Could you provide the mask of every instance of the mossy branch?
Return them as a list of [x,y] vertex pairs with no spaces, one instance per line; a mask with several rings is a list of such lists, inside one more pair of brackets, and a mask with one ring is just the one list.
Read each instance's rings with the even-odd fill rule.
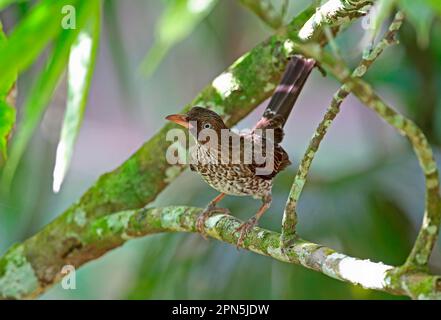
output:
[[366,12],[361,10],[364,8],[373,4],[375,0],[329,0],[317,9],[316,13],[308,20],[299,32],[299,38],[302,40],[306,40],[317,39],[324,30],[324,27],[333,27],[338,26],[365,15]]
[[[60,279],[62,267],[68,263],[78,267],[121,245],[128,239],[160,232],[195,232],[195,219],[202,209],[185,207],[171,207],[152,209],[137,209],[149,203],[183,170],[184,166],[170,165],[163,156],[171,143],[166,141],[165,136],[171,125],[167,125],[116,170],[101,177],[95,185],[74,205],[33,237],[11,248],[0,260],[0,298],[31,298],[39,295]],[[369,106],[375,110],[385,119],[410,137],[426,174],[428,190],[426,220],[409,261],[414,265],[414,261],[422,259],[426,264],[436,237],[439,223],[439,182],[431,151],[423,135],[413,123],[394,112],[372,92],[372,88],[361,80],[353,79],[344,65],[337,63],[318,47],[297,44],[299,28],[314,13],[307,10],[289,25],[242,57],[220,76],[234,80],[228,89],[217,87],[215,81],[204,89],[191,104],[208,105],[221,114],[229,125],[236,123],[270,95],[280,78],[288,57],[297,52],[302,52],[315,58]],[[346,256],[320,245],[297,239],[288,247],[281,249],[280,234],[255,227],[245,240],[243,248],[281,261],[298,264],[323,273],[340,280],[395,294],[403,294],[415,298],[440,298],[441,282],[440,277],[429,275],[424,268],[410,268],[394,267]],[[234,217],[223,215],[215,215],[205,222],[209,236],[236,245],[238,235],[236,229],[240,221]],[[355,3],[360,1],[340,0],[346,3]]]
[[[296,207],[301,193],[305,184],[308,173],[315,154],[318,150],[319,146],[332,122],[337,115],[341,104],[347,96],[350,93],[344,85],[335,95],[330,107],[327,111],[322,121],[319,125],[303,157],[291,188],[290,193],[285,208],[282,221],[282,236],[281,241],[283,245],[286,245],[296,237],[296,230],[297,218]],[[373,0],[331,0],[317,8],[315,14],[311,16],[298,33],[298,37],[299,41],[311,41],[315,40],[323,45],[321,39],[328,39],[332,37],[331,27],[336,27],[355,19],[365,14],[361,9],[373,4]],[[374,51],[368,56],[363,59],[359,66],[354,72],[354,76],[361,77],[367,70],[370,65],[384,49],[384,44],[388,43],[388,37],[394,36],[402,22],[399,22],[398,28],[391,33],[386,34],[385,40],[379,43]],[[393,24],[394,29],[397,24]]]
[[[53,283],[60,275],[61,269],[65,263],[64,258],[77,243],[76,235],[82,233],[91,221],[119,211],[141,208],[153,201],[161,191],[186,168],[182,165],[168,163],[165,155],[173,141],[167,141],[166,134],[175,125],[167,124],[126,161],[113,171],[102,175],[94,185],[76,202],[41,231],[35,235],[26,247],[24,254],[26,263],[32,266],[39,283]],[[280,79],[290,56],[293,54],[291,46],[285,46],[288,40],[292,43],[303,24],[315,12],[312,6],[299,15],[286,27],[241,57],[209,85],[189,104],[183,109],[183,113],[193,105],[208,106],[222,116],[228,125],[233,125],[243,118],[272,94]],[[21,278],[11,284],[0,280],[0,288],[14,286],[16,282],[21,283],[28,280]],[[0,258],[0,278],[5,274],[5,260]],[[17,269],[17,277],[20,277],[21,271]]]
[[[288,248],[281,248],[279,233],[256,227],[245,238],[242,248],[284,262],[301,265],[305,267],[325,274],[333,278],[370,289],[384,291],[392,294],[405,295],[415,298],[424,298],[429,299],[441,298],[441,278],[421,272],[410,272],[397,274],[396,268],[382,263],[350,257],[326,247],[297,238]],[[163,232],[196,232],[196,219],[203,209],[191,207],[164,207],[124,211],[96,219],[83,228],[72,237],[67,251],[60,257],[52,255],[52,248],[46,248],[34,253],[33,261],[42,262],[46,259],[59,259],[63,265],[72,265],[77,268],[86,263],[123,244],[130,239]],[[48,281],[39,278],[36,263],[30,263],[28,253],[39,240],[34,237],[10,249],[0,261],[0,298],[33,298],[45,291],[60,280],[60,275]],[[208,236],[236,246],[239,235],[236,229],[242,222],[231,215],[214,215],[206,221],[205,226]],[[42,232],[49,231],[47,226]],[[53,241],[51,247],[57,246]]]
[[[282,222],[282,239],[283,243],[287,243],[296,233],[297,216],[296,209],[300,196],[304,186],[313,160],[322,141],[340,110],[340,107],[345,98],[349,95],[350,91],[347,85],[343,84],[339,90],[334,95],[330,106],[327,110],[322,120],[319,124],[307,148],[301,161],[292,185],[285,209]],[[403,12],[397,12],[388,30],[381,41],[370,51],[366,53],[358,66],[352,73],[352,77],[362,78],[372,64],[387,47],[396,43],[396,35],[402,24],[404,17]]]
[[399,113],[392,108],[376,94],[371,86],[364,81],[356,77],[351,76],[350,72],[342,62],[335,59],[330,55],[326,53],[318,45],[300,45],[296,48],[306,55],[314,58],[321,62],[322,66],[340,81],[346,85],[347,89],[369,108],[374,111],[377,115],[393,127],[401,134],[407,137],[411,144],[418,159],[425,178],[425,210],[422,225],[412,250],[405,263],[402,268],[403,273],[407,270],[427,270],[427,266],[434,246],[438,238],[439,231],[441,220],[441,202],[439,172],[436,163],[434,159],[432,150],[425,135],[416,124]]

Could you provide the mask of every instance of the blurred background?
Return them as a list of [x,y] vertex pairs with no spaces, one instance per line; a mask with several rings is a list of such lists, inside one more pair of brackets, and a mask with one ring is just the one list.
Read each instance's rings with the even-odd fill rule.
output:
[[[67,174],[59,193],[52,192],[52,174],[66,106],[67,86],[66,75],[61,81],[30,140],[20,161],[8,191],[0,193],[0,255],[13,244],[31,236],[77,200],[100,175],[117,167],[163,126],[166,115],[177,111],[196,96],[199,91],[239,57],[274,32],[248,9],[235,0],[210,1],[200,15],[185,18],[176,9],[178,1],[106,0],[103,4],[103,15],[96,63],[83,119]],[[325,139],[314,161],[311,174],[299,204],[299,234],[306,239],[354,256],[397,265],[402,264],[409,252],[421,223],[424,207],[424,181],[416,159],[407,141],[354,98],[350,97],[344,102],[341,112]],[[43,295],[42,299],[301,299],[395,299],[400,298],[345,284],[304,268],[283,263],[196,235],[182,234],[162,234],[134,240],[79,269],[77,275],[77,290],[63,290],[59,284]],[[399,34],[401,44],[387,49],[366,76],[385,100],[414,121],[423,129],[435,151],[435,156],[441,166],[441,21],[432,10],[421,10],[419,19],[408,19]],[[339,85],[331,76],[324,77],[314,70],[286,126],[287,132],[283,144],[294,163],[275,180],[273,205],[259,224],[265,228],[280,231],[283,208],[300,158]],[[204,206],[216,195],[196,174],[186,171],[158,197],[153,205],[181,205]],[[355,66],[369,40],[362,21],[353,24],[336,39],[342,55],[351,66]],[[18,79],[17,116],[18,129],[23,115],[23,105],[49,53],[45,51]],[[18,2],[4,8],[0,15],[6,35],[27,15],[35,2]],[[254,214],[260,204],[253,199],[228,197],[221,203],[244,220]],[[291,1],[285,18],[287,22],[312,1]],[[161,26],[179,34],[171,45],[160,43]],[[246,129],[256,122],[264,107],[264,103],[237,127]],[[441,274],[441,253],[438,245],[431,259],[431,271]]]

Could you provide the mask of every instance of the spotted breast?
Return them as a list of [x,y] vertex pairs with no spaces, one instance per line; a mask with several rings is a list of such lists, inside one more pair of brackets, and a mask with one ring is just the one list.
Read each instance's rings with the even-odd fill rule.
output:
[[255,175],[255,169],[252,164],[244,164],[220,163],[220,158],[219,151],[202,144],[197,144],[190,154],[192,160],[190,166],[191,170],[196,172],[212,187],[220,192],[231,195],[240,196],[251,196],[257,199],[261,199],[271,193],[272,183],[272,179],[264,179]]

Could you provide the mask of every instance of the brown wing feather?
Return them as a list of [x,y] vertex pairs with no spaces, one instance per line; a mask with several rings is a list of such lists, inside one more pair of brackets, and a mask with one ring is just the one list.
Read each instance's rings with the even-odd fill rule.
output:
[[[261,161],[257,161],[253,154],[252,163],[248,165],[251,172],[255,175],[263,179],[267,180],[271,180],[275,176],[281,171],[291,164],[289,157],[285,150],[277,143],[272,140],[265,138],[265,135],[257,135],[253,133],[242,138],[247,139],[252,139],[253,146],[254,150],[262,150],[262,156],[265,157],[266,161],[270,161],[269,165],[272,165],[272,170],[269,172],[265,172],[265,174],[261,174],[257,169],[259,168],[264,169],[267,163],[268,162],[261,163]],[[270,154],[266,153],[270,150]],[[241,146],[243,143],[241,141]],[[266,145],[270,143],[271,145]]]
[[[285,150],[279,145],[278,145],[274,147],[273,168],[272,173],[264,175],[260,175],[255,171],[256,176],[258,176],[266,180],[270,180],[274,177],[280,172],[282,171],[291,164],[289,157]],[[254,165],[256,169],[259,167],[264,167],[264,163],[262,166],[262,164],[260,165]]]

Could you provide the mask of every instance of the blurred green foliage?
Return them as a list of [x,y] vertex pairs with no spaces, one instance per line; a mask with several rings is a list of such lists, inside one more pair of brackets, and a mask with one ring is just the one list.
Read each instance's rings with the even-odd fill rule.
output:
[[407,20],[412,23],[415,29],[417,35],[419,47],[425,48],[429,45],[430,39],[430,30],[433,24],[436,14],[431,7],[431,6],[423,1],[422,2],[418,2],[410,0],[400,0],[400,7],[406,15]]
[[147,76],[153,73],[157,66],[172,47],[187,37],[194,29],[210,12],[218,0],[166,0],[166,7],[159,20],[155,28],[155,41],[143,61],[141,67],[143,71]]
[[2,159],[6,160],[7,156],[7,140],[10,133],[13,127],[15,120],[15,110],[13,107],[6,103],[5,98],[0,98],[0,150]]
[[[90,117],[96,126],[89,127],[83,139],[94,141],[94,134],[107,123],[106,137],[112,145],[129,138],[136,121],[126,123],[124,132],[113,127],[117,119],[126,116],[129,104],[132,113],[147,123],[148,131],[142,131],[140,144],[161,124],[163,115],[176,109],[176,103],[183,104],[220,71],[268,34],[263,23],[234,0],[175,0],[153,1],[43,0],[36,2],[0,0],[0,19],[8,22],[6,36],[0,31],[0,150],[5,160],[7,140],[15,122],[15,106],[6,103],[6,97],[18,74],[19,90],[17,125],[10,140],[9,156],[0,171],[3,187],[0,193],[0,252],[13,243],[31,235],[77,198],[96,177],[108,168],[109,155],[103,154],[98,168],[90,169],[90,163],[102,152],[99,145],[89,146],[82,155],[88,164],[78,169],[56,198],[50,187],[57,143],[64,146],[60,158],[64,177],[83,123]],[[354,118],[338,119],[314,163],[312,175],[299,204],[300,234],[305,238],[358,257],[398,264],[403,262],[410,248],[420,221],[424,197],[421,177],[410,149],[397,142],[369,122],[369,113],[356,124],[368,130],[362,143],[351,143]],[[45,296],[56,298],[229,298],[294,299],[320,298],[350,299],[397,298],[351,286],[297,266],[288,265],[213,241],[205,241],[196,235],[166,234],[133,241],[78,271],[77,291],[67,291],[58,286]],[[382,0],[379,5],[380,13],[368,30],[355,24],[335,40],[343,56],[350,64],[356,64],[368,43],[359,40],[368,34],[370,43],[378,38],[393,13],[395,4],[405,11],[408,18],[399,35],[401,45],[387,50],[365,77],[389,97],[400,110],[416,121],[439,153],[441,141],[441,6],[438,0]],[[187,204],[203,206],[215,195],[196,176],[186,173],[157,200],[155,204]],[[261,222],[264,227],[279,231],[281,214],[294,173],[291,169],[280,175],[275,183],[273,207]],[[221,204],[247,219],[259,205],[252,199],[229,197]],[[76,29],[61,29],[62,7],[73,4],[76,10]],[[84,39],[91,45],[84,48],[83,70],[71,70],[70,55],[80,49]],[[122,86],[124,96],[117,112],[111,108],[112,78]],[[51,105],[60,91],[66,91],[62,104],[66,105],[64,118],[51,114]],[[337,85],[330,79],[317,79],[317,88],[311,96],[323,95]],[[297,137],[288,135],[285,143],[296,161],[303,150],[302,145],[289,149]],[[347,157],[349,150],[363,151],[358,168]],[[311,1],[305,0],[291,4],[286,17],[295,16],[301,6]],[[441,265],[440,251],[436,248],[431,268],[439,272]],[[339,128],[345,129],[344,141],[331,136]],[[86,110],[89,94],[92,90],[95,110]],[[318,120],[326,105],[311,109]],[[139,77],[139,65],[151,78]],[[91,81],[96,67],[100,83]],[[128,157],[127,151],[120,151],[118,161]],[[109,79],[108,68],[113,64],[117,67]],[[59,85],[66,79],[68,90]],[[113,63],[106,62],[108,50]],[[102,90],[93,94],[94,84]],[[310,97],[309,103],[313,106],[318,102]]]
[[[10,91],[16,80],[16,73],[9,77],[3,86],[0,86],[0,164],[1,166],[7,157],[7,141],[14,124],[16,115],[14,107],[9,104],[7,100]],[[6,45],[7,39],[3,31],[3,26],[0,20],[0,48]]]
[[[80,1],[76,8],[77,15],[76,22],[77,27],[72,29],[64,29],[60,28],[58,16],[53,9],[53,4],[46,4],[49,9],[45,9],[55,17],[51,17],[52,23],[47,25],[40,25],[40,21],[45,21],[49,18],[39,19],[40,12],[34,9],[29,18],[24,19],[30,26],[21,27],[25,29],[32,29],[34,34],[27,33],[31,40],[40,37],[35,33],[39,30],[31,26],[35,24],[42,28],[51,28],[54,30],[62,30],[56,39],[54,47],[48,59],[48,64],[43,69],[35,83],[24,105],[23,115],[18,132],[14,139],[14,143],[11,150],[11,155],[6,164],[2,178],[2,187],[7,190],[9,187],[16,169],[34,131],[41,119],[43,114],[59,83],[68,62],[71,49],[80,31],[85,25],[89,16],[93,11],[91,5],[95,1]],[[27,44],[18,40],[23,40],[22,37],[17,37],[16,46],[15,51],[28,51],[22,47]],[[36,58],[39,52],[35,51],[30,57],[24,57],[23,60]],[[0,52],[0,61],[3,61],[3,57],[8,57],[8,50],[5,52]],[[24,66],[17,64],[16,69],[19,70]],[[74,92],[71,94],[82,94],[82,92]],[[8,42],[11,43],[14,38],[11,37]],[[46,42],[42,42],[41,47],[42,49]],[[43,10],[38,5],[38,9]],[[14,47],[9,50],[14,51]],[[60,11],[61,7],[56,8]],[[81,101],[81,97],[77,98]]]

